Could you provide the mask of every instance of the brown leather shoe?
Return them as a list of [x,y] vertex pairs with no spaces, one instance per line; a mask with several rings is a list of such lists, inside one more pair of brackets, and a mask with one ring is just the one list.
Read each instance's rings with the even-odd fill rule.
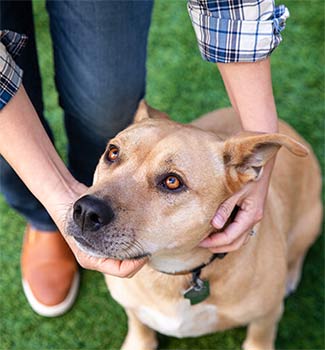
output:
[[49,232],[39,231],[28,225],[25,232],[21,260],[22,282],[25,294],[30,305],[35,312],[43,316],[52,317],[58,316],[66,312],[73,304],[77,294],[79,285],[79,275],[78,266],[73,254],[62,236],[59,232]]

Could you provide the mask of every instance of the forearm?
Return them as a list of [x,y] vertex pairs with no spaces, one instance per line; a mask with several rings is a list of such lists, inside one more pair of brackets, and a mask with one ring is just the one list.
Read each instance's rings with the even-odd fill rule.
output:
[[[75,198],[75,192],[80,184],[71,175],[57,153],[51,142],[46,134],[32,105],[23,87],[20,87],[18,92],[0,112],[0,152],[21,178],[26,185],[31,191],[49,211],[56,221],[61,220],[58,207],[59,203],[67,203]],[[62,215],[66,209],[62,207]]]
[[225,64],[221,63],[217,64],[225,85],[229,97],[232,105],[240,117],[243,129],[247,130],[265,132],[278,132],[278,124],[277,113],[272,88],[271,71],[269,58],[255,63],[229,63]]
[[[231,103],[240,118],[243,129],[251,131],[273,133],[278,131],[278,124],[277,113],[272,88],[270,61],[269,56],[282,40],[280,33],[284,28],[286,20],[289,16],[288,9],[282,5],[275,7],[274,1],[268,0],[251,4],[242,1],[238,7],[238,11],[233,11],[233,2],[229,1],[220,2],[214,1],[209,2],[209,6],[196,0],[190,0],[188,7],[198,41],[201,54],[207,61],[216,63],[222,76]],[[263,168],[263,174],[257,182],[251,182],[220,205],[212,222],[216,228],[223,231],[209,237],[202,242],[202,246],[210,248],[212,252],[227,252],[240,248],[247,240],[247,235],[249,231],[262,217],[271,174],[275,159],[271,159]],[[239,206],[239,210],[234,221],[223,229],[235,206]]]
[[[46,134],[32,105],[22,86],[18,92],[0,112],[0,152],[14,169],[34,195],[41,201],[55,221],[60,231],[64,233],[67,212],[70,206],[87,188],[75,180],[66,168]],[[124,277],[132,276],[146,263],[146,259],[121,261],[103,258],[95,258],[87,255],[79,250],[72,236],[64,236],[81,266],[108,274]]]

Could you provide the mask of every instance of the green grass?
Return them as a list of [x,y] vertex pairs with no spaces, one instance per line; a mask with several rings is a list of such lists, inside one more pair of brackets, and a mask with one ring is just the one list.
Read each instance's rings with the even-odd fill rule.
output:
[[[100,273],[88,271],[83,271],[79,297],[73,309],[66,315],[55,319],[42,318],[31,311],[22,292],[19,265],[21,243],[25,222],[0,199],[0,250],[1,254],[0,291],[0,349],[118,349],[127,330],[125,313],[110,297]],[[166,1],[158,0],[155,5],[150,37],[148,71],[147,98],[150,104],[169,113],[175,120],[188,121],[206,112],[229,104],[220,76],[215,66],[201,60],[184,1]],[[290,123],[311,143],[324,169],[324,1],[293,1],[282,1],[290,8],[291,16],[283,33],[283,42],[272,56],[274,89],[279,115]],[[324,241],[321,237],[308,253],[301,284],[297,292],[286,301],[286,309],[279,326],[277,349],[324,349]],[[54,130],[60,154],[65,158],[65,139],[61,117],[62,113],[58,106],[53,80],[52,60],[48,30],[48,21],[43,2],[35,2],[35,16],[45,99],[46,114]],[[245,335],[245,329],[237,329],[221,333],[197,338],[179,339],[160,336],[160,349],[239,349]]]

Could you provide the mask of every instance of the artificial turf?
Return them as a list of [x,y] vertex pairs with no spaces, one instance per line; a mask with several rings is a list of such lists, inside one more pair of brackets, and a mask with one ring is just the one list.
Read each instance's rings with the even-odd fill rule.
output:
[[[49,319],[38,316],[31,311],[22,292],[19,265],[21,243],[25,221],[0,199],[0,349],[119,349],[127,330],[126,317],[122,308],[111,299],[100,272],[83,271],[79,297],[73,309],[61,318]],[[149,42],[147,99],[152,106],[167,112],[177,121],[187,122],[208,111],[229,105],[222,81],[215,66],[202,60],[199,54],[194,33],[187,14],[185,1],[169,1],[157,0],[155,4]],[[290,8],[291,16],[283,33],[283,42],[272,56],[273,85],[279,116],[295,127],[311,143],[324,169],[324,1],[281,1]],[[322,236],[311,249],[307,257],[301,283],[297,292],[287,299],[284,316],[278,326],[277,349],[324,349],[324,241]],[[53,69],[47,17],[43,1],[34,1],[35,20],[37,31],[37,41],[43,80],[46,114],[54,130],[58,150],[64,159],[66,141],[63,130],[62,113],[58,106],[53,80]],[[245,329],[237,329],[203,337],[182,339],[160,336],[160,349],[239,349],[245,335]]]

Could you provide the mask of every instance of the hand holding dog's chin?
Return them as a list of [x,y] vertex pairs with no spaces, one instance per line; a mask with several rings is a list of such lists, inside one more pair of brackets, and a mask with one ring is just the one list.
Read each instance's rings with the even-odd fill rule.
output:
[[73,237],[67,235],[63,235],[70,248],[74,254],[78,262],[83,268],[91,270],[95,270],[102,273],[118,277],[124,277],[131,278],[136,273],[144,266],[147,261],[146,258],[134,260],[117,260],[113,259],[94,256],[86,253],[79,249]]
[[82,251],[78,248],[76,243],[73,238],[69,236],[64,236],[66,240],[74,254],[78,262],[83,268],[98,271],[102,273],[118,277],[131,278],[135,274],[144,266],[148,259],[146,258],[134,260],[118,260],[107,258],[92,256]]
[[73,181],[63,193],[59,193],[54,191],[55,195],[49,199],[46,205],[57,226],[74,254],[78,262],[83,268],[98,271],[107,274],[119,277],[131,277],[142,268],[147,261],[147,259],[130,260],[117,260],[106,258],[92,256],[80,250],[75,241],[71,236],[65,234],[66,220],[68,209],[77,199],[87,191],[87,187],[77,181]]
[[221,232],[215,233],[206,238],[200,243],[200,247],[208,248],[212,253],[219,253],[230,252],[238,249],[248,242],[250,229],[262,219],[263,215],[264,207],[268,191],[270,178],[275,161],[271,161],[265,166],[263,174],[259,181],[255,182],[251,182],[246,185],[238,192],[234,194],[228,199],[220,205],[212,221],[212,225],[219,230],[222,229],[230,215],[236,204],[240,208],[233,222],[232,222]]

